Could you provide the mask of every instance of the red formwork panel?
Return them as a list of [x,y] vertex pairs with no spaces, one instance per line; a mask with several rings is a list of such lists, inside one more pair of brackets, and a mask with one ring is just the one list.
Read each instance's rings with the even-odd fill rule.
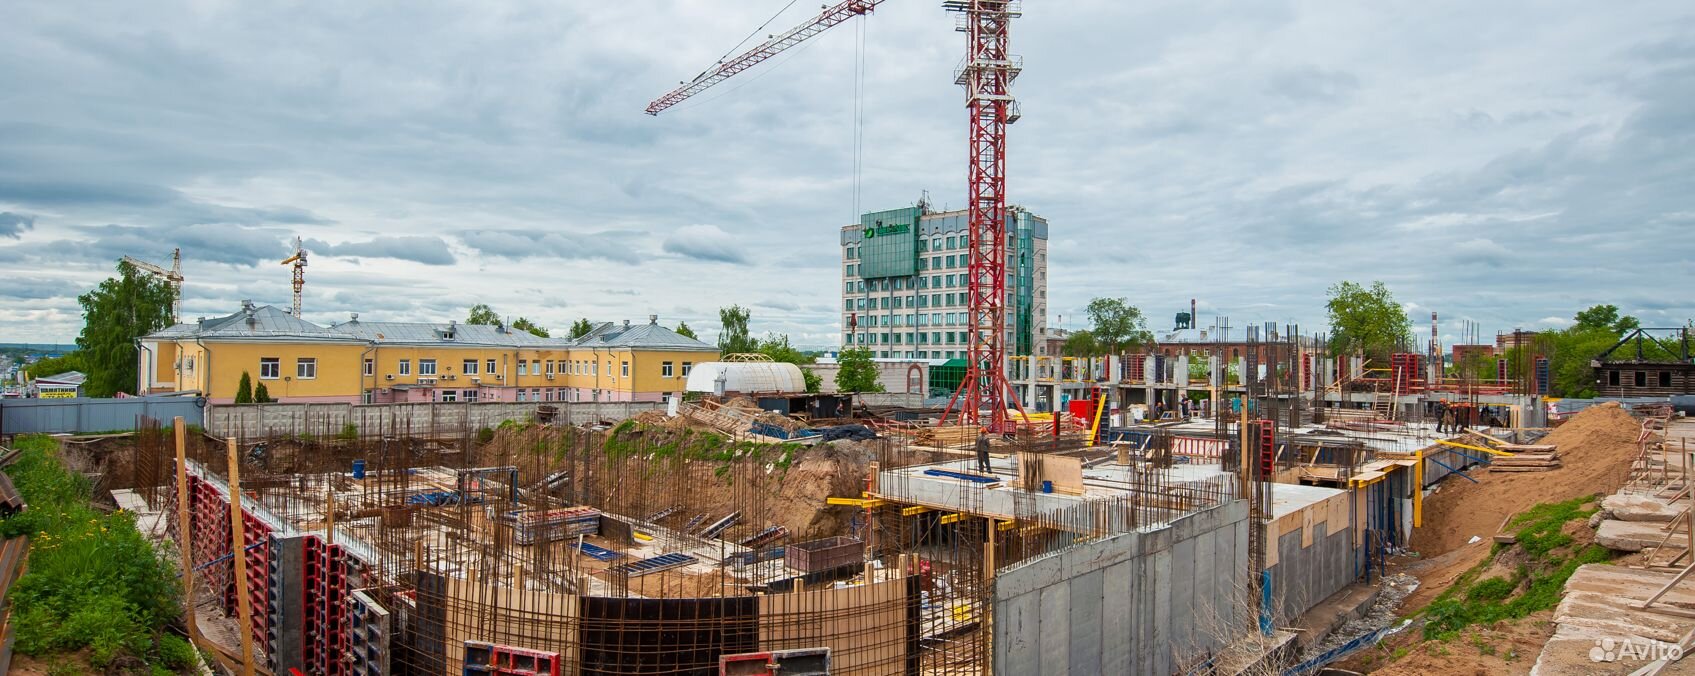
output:
[[243,533],[245,545],[251,548],[246,550],[247,578],[251,626],[256,642],[266,650],[270,650],[269,629],[271,596],[270,591],[271,578],[270,567],[272,528],[252,513],[243,512]]
[[302,653],[302,663],[315,673],[319,673],[323,659],[320,641],[323,631],[319,609],[323,598],[324,558],[322,539],[314,536],[305,538],[303,543],[302,616],[303,628]]

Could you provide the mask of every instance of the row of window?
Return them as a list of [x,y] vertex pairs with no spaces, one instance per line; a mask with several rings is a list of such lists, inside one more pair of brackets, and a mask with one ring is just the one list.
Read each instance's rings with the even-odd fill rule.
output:
[[[947,331],[945,332],[918,332],[844,333],[843,344],[931,344],[951,344],[968,342],[970,331]],[[1011,341],[1013,337],[1009,331],[1006,340]]]
[[[917,247],[919,252],[938,251],[949,249],[965,249],[969,247],[969,235],[959,235],[957,236],[936,237],[929,239],[919,239]],[[845,250],[845,258],[851,260],[855,259],[859,256],[861,247],[848,246]],[[1008,248],[1016,246],[1016,237],[1009,235],[1007,244]]]
[[[1673,373],[1669,371],[1657,371],[1657,387],[1673,387]],[[1634,387],[1648,387],[1648,372],[1642,371],[1634,371],[1632,380]],[[1608,375],[1608,386],[1621,386],[1621,370],[1609,370]]]
[[861,317],[851,315],[843,318],[843,326],[914,326],[918,327],[931,326],[969,326],[969,312],[948,312],[946,313],[935,313],[868,315]]
[[[886,296],[874,298],[844,298],[844,310],[866,310],[938,307],[967,305],[969,297],[965,292],[940,294],[921,294],[914,296]],[[1010,304],[1017,302],[1010,293],[1006,302]]]
[[[598,362],[590,360],[517,360],[515,373],[520,376],[533,375],[598,375]],[[259,377],[263,380],[272,380],[281,378],[281,359],[276,357],[261,357],[259,361]],[[481,367],[486,374],[497,373],[497,360],[491,359],[481,362],[477,359],[463,359],[461,372],[466,375],[477,375]],[[316,358],[296,358],[296,379],[315,379],[317,374]],[[438,372],[437,359],[418,359],[418,376],[435,376]],[[398,374],[403,376],[412,375],[412,359],[400,359],[397,366]],[[661,376],[675,377],[673,361],[663,361],[661,365]],[[375,376],[375,366],[372,358],[363,361],[363,376]],[[621,377],[630,376],[630,361],[619,361]],[[681,362],[681,377],[687,377],[692,369],[692,362]],[[612,365],[608,362],[609,372]]]

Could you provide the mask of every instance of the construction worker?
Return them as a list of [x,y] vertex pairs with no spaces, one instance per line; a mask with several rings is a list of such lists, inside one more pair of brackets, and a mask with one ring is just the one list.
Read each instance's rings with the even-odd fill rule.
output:
[[1435,406],[1435,416],[1438,420],[1437,433],[1446,433],[1446,429],[1448,410],[1446,399],[1440,399]]
[[975,444],[975,449],[978,468],[978,471],[985,474],[991,473],[989,450],[989,437],[987,428],[980,428],[978,437]]

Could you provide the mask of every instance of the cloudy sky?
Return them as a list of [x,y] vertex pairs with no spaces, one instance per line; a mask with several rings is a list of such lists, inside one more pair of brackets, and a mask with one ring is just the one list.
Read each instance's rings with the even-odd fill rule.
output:
[[[754,332],[787,332],[799,345],[829,346],[838,334],[838,227],[855,219],[854,70],[862,39],[865,74],[860,204],[866,211],[910,205],[925,190],[938,205],[961,206],[965,179],[963,93],[950,83],[964,40],[935,0],[896,0],[656,118],[641,114],[647,102],[700,71],[777,12],[788,0],[589,2],[13,2],[0,9],[0,340],[70,340],[81,327],[75,296],[105,277],[122,254],[158,261],[183,248],[184,318],[230,313],[242,298],[287,306],[289,241],[302,236],[312,254],[305,297],[307,319],[449,320],[478,302],[558,328],[577,318],[642,321],[651,313],[715,333],[717,306],[735,302],[752,308]],[[1050,320],[1071,319],[1092,296],[1126,296],[1162,327],[1194,297],[1204,313],[1322,328],[1324,289],[1338,280],[1384,280],[1417,316],[1476,320],[1484,332],[1550,326],[1590,303],[1614,302],[1652,325],[1681,325],[1695,313],[1695,10],[1690,2],[1249,2],[1046,0],[1027,3],[1012,37],[1026,67],[1015,88],[1025,117],[1011,129],[1009,195],[1052,223]],[[760,36],[802,22],[816,1],[779,16]]]

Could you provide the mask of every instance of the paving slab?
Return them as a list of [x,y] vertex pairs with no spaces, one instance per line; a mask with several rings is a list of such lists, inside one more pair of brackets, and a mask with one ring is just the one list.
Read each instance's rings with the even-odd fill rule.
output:
[[1615,494],[1605,498],[1601,505],[1603,509],[1611,513],[1614,519],[1636,522],[1670,522],[1686,508],[1681,504],[1676,505],[1669,503],[1666,499],[1648,495],[1637,495]]
[[[1634,608],[1656,592],[1673,577],[1674,573],[1603,564],[1591,564],[1580,567],[1567,582],[1564,597],[1555,612],[1556,632],[1545,645],[1530,673],[1539,676],[1570,676],[1593,674],[1628,674],[1652,661],[1638,655],[1649,651],[1654,642],[1674,643],[1695,626],[1695,619]],[[1687,581],[1667,594],[1660,602],[1674,608],[1695,609],[1695,581]],[[1695,656],[1672,664],[1659,673],[1666,674],[1695,674]]]
[[1595,543],[1616,551],[1635,552],[1648,548],[1658,546],[1665,540],[1667,550],[1682,550],[1688,535],[1678,534],[1667,540],[1667,531],[1663,529],[1663,523],[1624,521],[1613,519],[1603,520],[1596,532]]

